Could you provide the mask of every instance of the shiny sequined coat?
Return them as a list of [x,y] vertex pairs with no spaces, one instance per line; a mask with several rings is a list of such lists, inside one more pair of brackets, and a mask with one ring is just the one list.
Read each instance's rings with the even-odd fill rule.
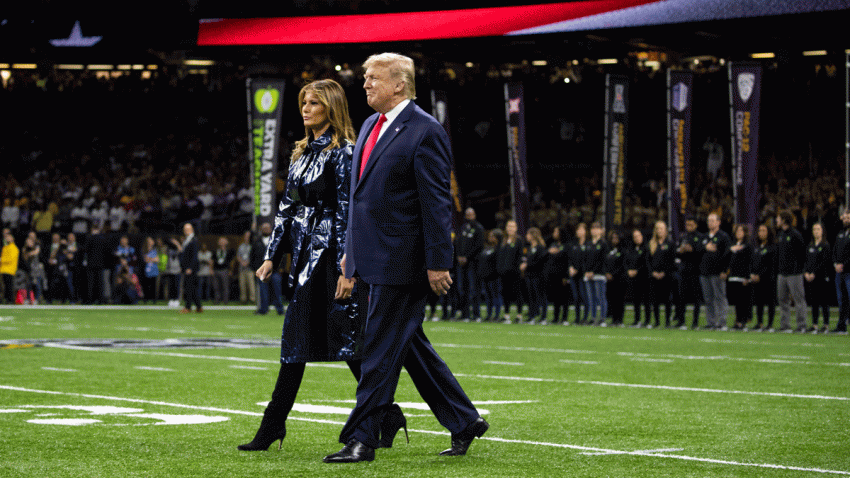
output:
[[294,289],[284,322],[282,335],[281,358],[282,363],[349,360],[357,358],[359,338],[364,324],[365,305],[361,306],[366,294],[360,294],[356,285],[351,299],[342,302],[333,300],[338,277],[341,273],[340,263],[343,253],[348,214],[351,165],[353,145],[347,142],[342,148],[325,149],[330,145],[332,132],[330,128],[325,134],[310,142],[301,156],[290,164],[284,193],[280,203],[265,259],[272,260],[277,268],[286,253],[293,254],[289,282]]

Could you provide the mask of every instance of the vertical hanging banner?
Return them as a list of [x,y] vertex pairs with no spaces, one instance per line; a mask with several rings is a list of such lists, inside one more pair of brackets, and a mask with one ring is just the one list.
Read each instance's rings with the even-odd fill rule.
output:
[[605,229],[620,228],[624,225],[624,193],[626,170],[628,127],[628,105],[629,83],[627,76],[608,74],[606,78],[605,125],[605,139],[603,181],[603,198],[605,213]]
[[248,78],[246,82],[247,102],[250,137],[250,176],[254,189],[254,223],[258,225],[267,222],[273,224],[277,209],[275,184],[277,179],[278,153],[282,112],[283,95],[285,83],[283,80],[265,80]]
[[506,109],[507,129],[510,166],[512,202],[513,208],[513,218],[516,222],[519,236],[523,238],[529,226],[530,203],[528,190],[526,150],[525,113],[522,83],[512,82],[505,84],[504,89]]
[[[446,92],[441,90],[431,90],[432,114],[445,129],[451,145],[452,140],[449,113],[448,115],[448,104]],[[453,160],[451,167],[451,174],[450,183],[452,199],[452,226],[454,231],[459,231],[464,219],[463,200],[457,179],[456,170]]]
[[684,219],[689,208],[691,145],[692,106],[692,98],[693,76],[692,72],[683,70],[668,70],[667,75],[668,99],[668,158],[669,164],[668,175],[669,209],[669,224],[673,237],[678,237],[680,231],[684,230]]
[[730,107],[732,142],[732,159],[733,193],[736,223],[749,224],[752,231],[760,217],[758,207],[761,196],[758,180],[758,152],[760,101],[762,69],[758,63],[730,63],[728,68],[730,99]]

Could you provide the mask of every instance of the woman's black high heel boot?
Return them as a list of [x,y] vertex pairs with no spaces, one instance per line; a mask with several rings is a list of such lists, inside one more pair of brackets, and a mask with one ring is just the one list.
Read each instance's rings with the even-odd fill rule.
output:
[[283,420],[280,419],[280,415],[275,409],[267,408],[265,412],[259,428],[255,436],[251,442],[237,446],[238,450],[245,451],[266,451],[275,441],[280,440],[278,449],[280,450],[282,446],[282,442],[285,437],[286,433],[285,423],[286,415],[283,416]]
[[407,443],[409,443],[409,437],[407,429],[407,423],[406,418],[397,404],[392,404],[384,415],[380,425],[381,435],[378,448],[391,448],[396,435],[401,428],[404,428]]
[[271,399],[265,411],[259,428],[252,442],[236,446],[240,451],[256,451],[267,450],[273,442],[280,440],[279,450],[282,446],[282,441],[286,434],[285,423],[289,413],[293,407],[297,392],[303,378],[305,363],[283,363],[281,367]]

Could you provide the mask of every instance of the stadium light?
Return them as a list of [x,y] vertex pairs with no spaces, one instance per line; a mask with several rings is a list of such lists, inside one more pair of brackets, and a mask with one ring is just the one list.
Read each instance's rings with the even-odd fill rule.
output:
[[16,64],[12,64],[12,68],[15,69],[36,69],[37,65],[36,64],[24,63],[20,63]]
[[827,55],[827,51],[825,50],[813,50],[811,51],[803,51],[803,56],[823,56]]
[[115,69],[113,65],[101,64],[90,64],[86,66],[88,70],[106,70],[106,71]]
[[536,61],[532,61],[532,65],[535,66],[547,66],[548,64],[549,63],[545,60],[534,60]]
[[84,65],[80,64],[59,64],[55,66],[57,69],[68,70],[82,70],[84,69]]
[[597,59],[597,64],[604,65],[617,64],[619,60],[615,59],[599,59],[598,61]]
[[184,62],[185,65],[190,66],[211,66],[215,65],[215,61],[211,60],[191,59],[186,59]]
[[772,52],[766,52],[762,53],[754,53],[749,56],[754,59],[770,59],[775,58],[775,54]]

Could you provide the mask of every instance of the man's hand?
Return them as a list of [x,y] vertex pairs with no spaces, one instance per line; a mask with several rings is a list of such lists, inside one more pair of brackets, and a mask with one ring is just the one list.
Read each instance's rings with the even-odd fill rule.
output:
[[453,281],[448,270],[428,270],[427,272],[429,283],[433,291],[439,296],[447,294]]
[[335,295],[335,300],[343,300],[351,298],[353,288],[355,281],[354,279],[346,279],[344,275],[340,275],[338,279],[337,284]]
[[255,273],[256,277],[263,282],[268,282],[272,274],[273,270],[273,264],[271,260],[265,260]]

